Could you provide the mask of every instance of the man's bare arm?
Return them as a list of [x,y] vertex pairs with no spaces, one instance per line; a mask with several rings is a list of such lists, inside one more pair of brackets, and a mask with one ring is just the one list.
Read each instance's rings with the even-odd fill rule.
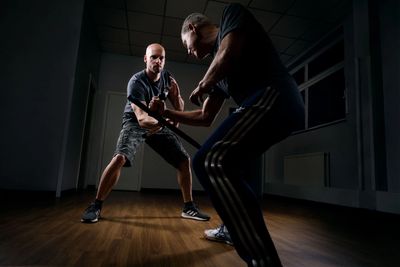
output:
[[209,92],[214,85],[218,82],[231,73],[235,65],[240,64],[239,59],[241,55],[245,40],[245,33],[241,31],[232,31],[226,35],[222,41],[218,50],[205,75],[198,85],[190,95],[190,101],[196,105],[200,106],[203,100],[203,95]]
[[162,115],[173,120],[174,121],[179,122],[185,124],[196,126],[206,126],[206,127],[210,126],[218,114],[225,100],[222,96],[216,94],[208,96],[206,100],[205,100],[201,109],[194,110],[190,111],[178,111],[169,109],[165,109],[162,113]]
[[171,77],[170,76],[171,82],[171,87],[169,91],[168,98],[170,101],[175,110],[182,111],[184,110],[184,101],[181,96],[179,87],[175,79]]
[[238,60],[242,53],[243,45],[245,41],[245,33],[241,31],[233,31],[228,33],[221,42],[220,46],[203,79],[199,83],[199,87],[206,90],[203,92],[208,92],[216,83],[226,76],[231,73],[235,65],[238,64]]
[[[146,129],[151,130],[151,131],[156,130],[160,127],[157,120],[150,116],[144,111],[135,105],[136,104],[131,103],[131,106],[135,114],[139,124],[142,128]],[[145,105],[147,104],[143,101],[140,101]]]

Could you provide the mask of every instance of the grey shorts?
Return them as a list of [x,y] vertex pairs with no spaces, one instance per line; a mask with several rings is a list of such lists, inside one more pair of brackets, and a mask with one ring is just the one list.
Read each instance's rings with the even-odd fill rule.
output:
[[126,157],[126,162],[124,166],[128,167],[132,165],[137,151],[140,145],[145,142],[167,162],[176,168],[184,161],[188,160],[189,156],[179,139],[172,131],[165,127],[163,129],[156,133],[147,137],[144,137],[147,131],[139,126],[136,122],[127,121],[124,122],[119,136],[114,155],[121,154]]

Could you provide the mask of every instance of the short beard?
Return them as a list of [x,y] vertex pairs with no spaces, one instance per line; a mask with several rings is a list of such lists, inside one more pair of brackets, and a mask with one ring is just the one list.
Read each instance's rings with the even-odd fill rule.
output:
[[161,73],[162,69],[161,67],[159,68],[153,68],[151,69],[153,73],[157,74]]

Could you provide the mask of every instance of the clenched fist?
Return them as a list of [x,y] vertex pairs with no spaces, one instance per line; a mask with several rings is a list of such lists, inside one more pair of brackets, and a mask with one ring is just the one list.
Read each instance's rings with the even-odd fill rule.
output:
[[160,100],[158,96],[154,96],[150,102],[149,105],[149,109],[153,112],[158,113],[156,114],[162,115],[164,112],[166,108],[166,106],[165,101],[161,100]]

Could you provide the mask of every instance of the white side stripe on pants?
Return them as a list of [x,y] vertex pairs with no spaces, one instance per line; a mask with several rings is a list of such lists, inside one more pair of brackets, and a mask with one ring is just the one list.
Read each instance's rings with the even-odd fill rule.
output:
[[276,90],[269,88],[260,100],[247,112],[243,116],[228,133],[223,139],[215,144],[207,156],[205,164],[206,169],[210,177],[211,183],[217,193],[231,220],[232,225],[235,229],[241,242],[253,259],[260,259],[265,258],[266,249],[263,244],[252,223],[252,220],[249,216],[235,189],[225,174],[221,162],[229,148],[239,142],[244,135],[268,112],[278,96],[278,92]]

